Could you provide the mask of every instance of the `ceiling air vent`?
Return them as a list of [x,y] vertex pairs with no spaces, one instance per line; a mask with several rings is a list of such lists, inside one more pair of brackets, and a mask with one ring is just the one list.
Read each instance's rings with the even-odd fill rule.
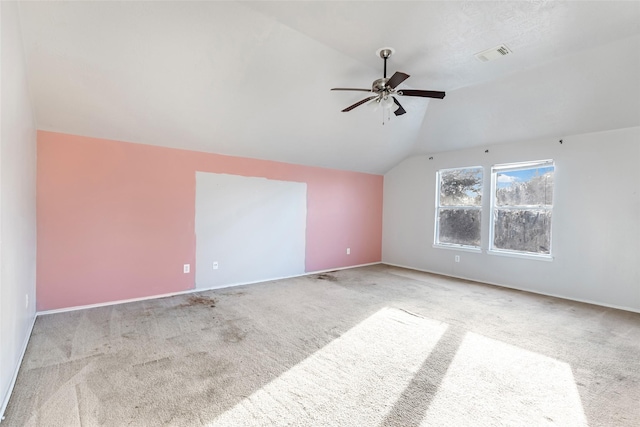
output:
[[486,50],[485,50],[474,55],[478,60],[482,62],[487,62],[510,54],[513,52],[505,45],[500,45]]

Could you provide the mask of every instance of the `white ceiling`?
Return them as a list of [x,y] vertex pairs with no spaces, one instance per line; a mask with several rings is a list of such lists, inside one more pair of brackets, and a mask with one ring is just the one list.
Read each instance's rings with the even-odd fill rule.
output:
[[[38,129],[195,150],[382,174],[407,156],[551,136],[566,135],[640,125],[640,1],[567,2],[547,1],[467,2],[339,2],[174,2],[21,2],[21,20],[30,86]],[[399,98],[408,113],[382,124],[382,113],[365,105],[345,114],[339,110],[365,97],[367,93],[329,91],[333,87],[370,87],[372,81],[382,76],[382,61],[374,52],[385,45],[397,50],[389,62],[389,74],[398,69],[412,75],[401,87],[447,91],[446,99]],[[485,63],[478,62],[472,54],[503,43],[513,51],[512,55]]]

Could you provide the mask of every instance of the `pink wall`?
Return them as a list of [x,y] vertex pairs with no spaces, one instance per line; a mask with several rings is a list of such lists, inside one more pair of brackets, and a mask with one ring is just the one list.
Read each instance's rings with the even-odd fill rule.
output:
[[[195,264],[195,171],[233,174],[307,183],[306,272],[381,261],[383,176],[310,167],[267,161],[181,150],[40,131],[38,135],[37,186],[37,310],[46,310],[150,296],[193,289]],[[182,266],[188,262],[192,267],[191,274],[182,274]],[[351,255],[346,255],[345,247],[351,247]]]

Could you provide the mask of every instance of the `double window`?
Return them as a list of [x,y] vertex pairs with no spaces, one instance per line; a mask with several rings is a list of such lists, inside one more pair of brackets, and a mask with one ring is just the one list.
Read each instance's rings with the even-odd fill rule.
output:
[[[496,165],[491,168],[491,203],[489,223],[489,251],[493,253],[514,254],[546,258],[551,258],[551,224],[553,204],[553,191],[555,166],[552,160]],[[467,167],[439,170],[437,175],[435,246],[477,250],[481,248],[483,167]]]

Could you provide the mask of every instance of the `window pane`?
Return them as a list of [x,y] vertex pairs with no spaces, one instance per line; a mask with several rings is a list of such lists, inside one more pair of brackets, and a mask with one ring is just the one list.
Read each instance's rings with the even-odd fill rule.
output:
[[467,205],[480,206],[482,193],[482,168],[464,168],[460,169],[444,170],[440,172],[440,206],[458,206]]
[[543,210],[507,210],[497,209],[494,213],[494,248],[501,249],[543,254],[550,254],[551,211]]
[[522,170],[510,171],[502,171],[496,172],[496,202],[498,206],[535,205],[552,205],[553,190],[554,166],[547,166]]
[[472,246],[480,246],[480,219],[481,213],[479,209],[440,209],[439,213],[438,224],[439,236],[438,243],[463,245]]

